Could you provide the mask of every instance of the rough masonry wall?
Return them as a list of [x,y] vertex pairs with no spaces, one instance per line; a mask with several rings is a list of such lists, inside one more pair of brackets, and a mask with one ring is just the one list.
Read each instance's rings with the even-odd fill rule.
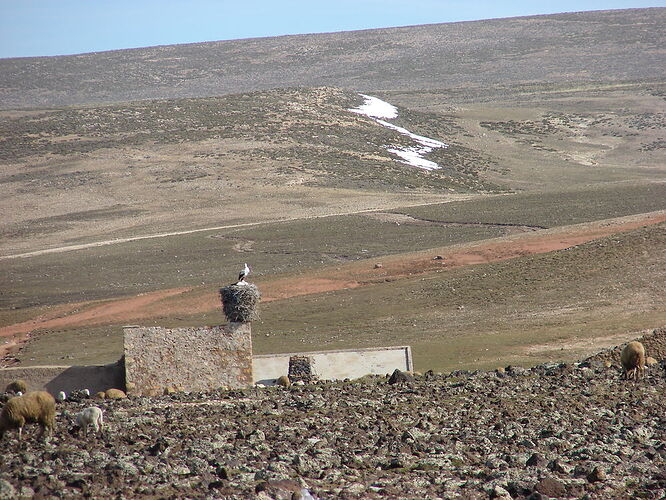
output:
[[158,395],[169,389],[192,391],[206,391],[222,387],[233,388],[251,386],[253,382],[252,371],[252,357],[251,328],[249,323],[230,323],[223,326],[192,328],[130,327],[124,328],[124,347],[127,390],[129,394],[140,395]]

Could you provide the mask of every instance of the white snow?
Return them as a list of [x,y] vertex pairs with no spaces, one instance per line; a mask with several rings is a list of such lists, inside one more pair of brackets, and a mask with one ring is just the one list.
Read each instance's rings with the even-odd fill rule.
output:
[[397,109],[392,105],[375,97],[369,96],[364,94],[360,94],[365,100],[364,104],[349,111],[367,116],[371,118],[379,124],[393,130],[414,140],[419,145],[410,147],[398,146],[383,146],[390,152],[403,159],[400,161],[409,165],[427,170],[434,170],[443,168],[435,162],[426,159],[422,156],[437,148],[445,148],[449,146],[441,141],[415,134],[404,128],[395,125],[382,119],[392,119],[398,116]]
[[372,118],[383,118],[390,119],[398,117],[397,109],[392,105],[375,97],[369,96],[364,94],[360,94],[365,100],[364,104],[356,108],[348,110],[356,113],[365,115]]
[[427,170],[434,170],[442,168],[437,163],[426,159],[422,155],[430,152],[433,148],[425,148],[411,147],[409,148],[400,149],[392,148],[387,148],[388,151],[395,154],[404,160],[403,163]]
[[411,132],[404,128],[395,125],[385,121],[377,119],[376,122],[388,128],[390,128],[402,134],[410,137],[419,143],[425,146],[432,148],[444,148],[448,147],[448,145],[440,141],[430,138],[423,136],[418,135]]

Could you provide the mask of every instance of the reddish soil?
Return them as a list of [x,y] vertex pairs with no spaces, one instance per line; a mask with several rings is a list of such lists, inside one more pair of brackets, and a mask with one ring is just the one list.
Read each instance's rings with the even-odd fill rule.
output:
[[[292,277],[283,278],[277,277],[258,281],[265,302],[286,299],[292,297],[358,287],[456,267],[499,261],[534,254],[544,253],[567,248],[606,236],[666,221],[666,212],[657,212],[560,228],[537,231],[479,242],[427,250],[346,264]],[[109,324],[127,324],[135,321],[167,316],[208,312],[219,308],[219,297],[207,287],[196,287],[161,290],[132,297],[100,302],[84,302],[57,307],[51,312],[27,321],[0,328],[0,337],[14,337],[11,342],[0,347],[0,357],[17,348],[34,330]],[[441,261],[434,258],[442,255]]]

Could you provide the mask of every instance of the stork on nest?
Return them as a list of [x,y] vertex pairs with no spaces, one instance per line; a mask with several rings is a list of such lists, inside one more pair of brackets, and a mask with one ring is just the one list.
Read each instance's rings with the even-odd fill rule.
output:
[[250,269],[246,262],[243,269],[240,272],[238,278],[238,283],[243,282],[248,275],[250,274]]

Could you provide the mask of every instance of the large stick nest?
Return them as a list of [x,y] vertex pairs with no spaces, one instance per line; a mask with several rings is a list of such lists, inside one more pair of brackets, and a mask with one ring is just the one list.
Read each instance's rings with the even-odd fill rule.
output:
[[259,318],[257,308],[261,295],[256,285],[242,281],[235,284],[224,287],[220,289],[220,296],[222,301],[224,314],[229,322],[248,322]]

